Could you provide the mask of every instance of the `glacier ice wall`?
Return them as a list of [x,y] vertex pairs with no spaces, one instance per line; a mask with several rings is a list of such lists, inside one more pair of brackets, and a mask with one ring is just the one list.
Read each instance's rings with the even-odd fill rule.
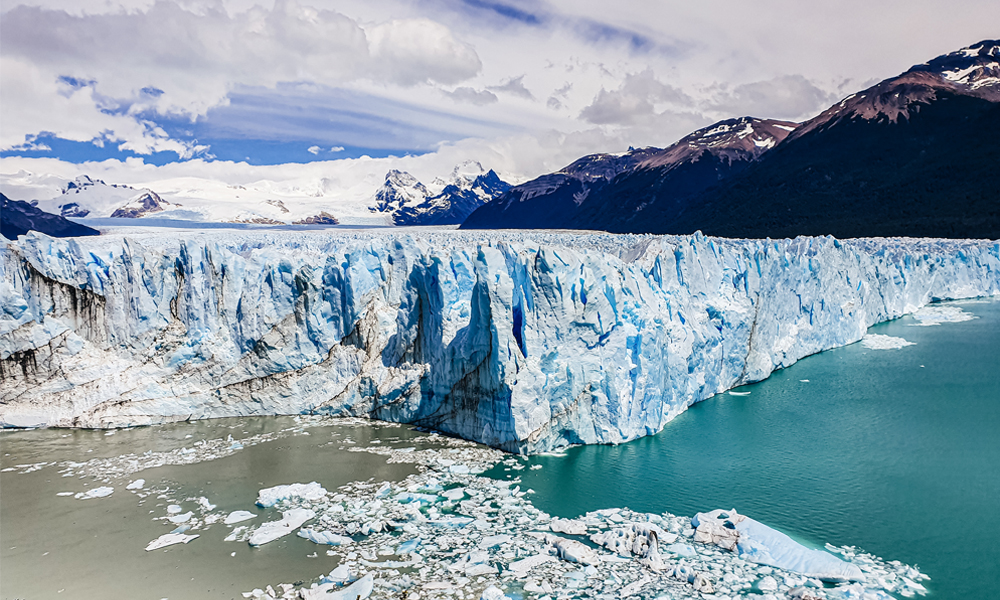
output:
[[1000,294],[1000,243],[983,241],[798,238],[794,240],[728,240],[701,236],[669,237],[503,232],[212,232],[161,233],[58,240],[32,233],[0,250],[0,421],[6,426],[121,426],[223,416],[306,413],[350,414],[421,425],[515,452],[534,452],[574,443],[619,443],[656,432],[691,404],[737,385],[760,380],[804,356],[859,340],[870,325],[909,313],[934,300]]

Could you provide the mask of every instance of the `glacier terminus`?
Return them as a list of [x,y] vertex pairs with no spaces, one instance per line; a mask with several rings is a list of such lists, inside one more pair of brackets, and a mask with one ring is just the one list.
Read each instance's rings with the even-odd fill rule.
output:
[[400,230],[250,231],[110,234],[92,238],[56,239],[32,232],[0,250],[0,376],[0,422],[6,427],[118,427],[227,416],[287,414],[351,415],[415,424],[518,453],[542,452],[570,444],[616,444],[655,433],[690,405],[738,385],[757,381],[805,356],[861,340],[869,326],[908,314],[933,301],[1000,294],[1000,243],[996,241],[809,237],[781,240],[740,240],[694,236],[661,236],[492,231]]

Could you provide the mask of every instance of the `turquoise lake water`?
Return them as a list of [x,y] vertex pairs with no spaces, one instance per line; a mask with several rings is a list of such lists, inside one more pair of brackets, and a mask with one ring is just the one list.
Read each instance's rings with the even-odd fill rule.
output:
[[921,328],[911,316],[874,327],[869,332],[903,338],[917,344],[894,350],[871,350],[856,344],[809,357],[759,383],[732,390],[748,396],[720,395],[692,407],[659,434],[624,445],[580,447],[567,450],[564,456],[540,456],[527,461],[543,469],[493,474],[522,477],[522,486],[536,491],[532,501],[541,509],[567,518],[605,507],[626,506],[634,510],[688,515],[717,508],[734,509],[809,542],[852,545],[885,558],[916,565],[933,579],[927,584],[936,600],[1000,597],[1000,550],[995,516],[1000,515],[1000,300],[952,303],[978,319]]

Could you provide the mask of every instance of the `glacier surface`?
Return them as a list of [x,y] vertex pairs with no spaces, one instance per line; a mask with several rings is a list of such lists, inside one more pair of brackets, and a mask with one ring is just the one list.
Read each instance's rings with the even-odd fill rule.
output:
[[188,232],[144,233],[58,240],[32,233],[0,249],[0,422],[5,426],[114,427],[223,416],[314,413],[364,416],[425,426],[513,452],[540,452],[575,443],[620,443],[656,432],[688,406],[737,385],[757,381],[807,355],[861,340],[870,325],[916,311],[932,301],[1000,294],[1000,241],[800,238],[792,240],[734,240],[693,236],[646,236],[536,232],[360,231],[322,232]]

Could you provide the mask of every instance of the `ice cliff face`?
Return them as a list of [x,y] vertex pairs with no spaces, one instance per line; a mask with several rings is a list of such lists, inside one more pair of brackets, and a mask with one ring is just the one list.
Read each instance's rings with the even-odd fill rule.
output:
[[712,238],[459,232],[235,233],[191,233],[181,242],[165,234],[59,240],[32,233],[0,251],[0,349],[2,384],[0,419],[5,425],[116,426],[233,415],[307,413],[351,414],[419,424],[516,452],[542,451],[570,443],[619,443],[656,432],[691,404],[738,384],[757,381],[809,354],[860,340],[869,325],[905,314],[932,300],[1000,294],[1000,242],[959,241],[797,239],[777,241],[731,240]]

